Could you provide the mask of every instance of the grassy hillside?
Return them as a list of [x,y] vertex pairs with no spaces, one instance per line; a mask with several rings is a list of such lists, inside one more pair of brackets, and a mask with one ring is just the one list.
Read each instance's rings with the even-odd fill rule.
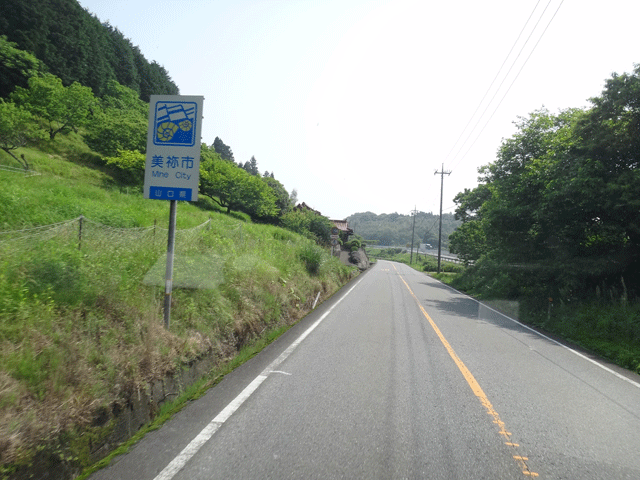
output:
[[[72,433],[76,441],[58,455],[86,465],[91,435],[82,436],[83,428],[90,425],[97,412],[111,411],[149,381],[207,353],[227,362],[243,347],[273,329],[291,325],[308,313],[318,292],[324,300],[356,273],[308,239],[275,226],[254,224],[242,215],[228,216],[214,210],[211,203],[178,203],[173,299],[170,329],[163,327],[162,309],[169,202],[144,200],[140,190],[120,186],[76,134],[72,133],[21,151],[39,175],[29,176],[0,169],[0,380],[0,477],[12,474],[16,466],[30,463],[39,445],[55,445],[60,435]],[[0,165],[16,165],[14,160],[0,151]]]

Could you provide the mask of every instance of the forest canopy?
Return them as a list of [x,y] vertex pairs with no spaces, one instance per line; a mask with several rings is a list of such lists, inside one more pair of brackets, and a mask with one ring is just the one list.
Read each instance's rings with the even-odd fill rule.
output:
[[495,161],[479,169],[481,182],[478,187],[457,194],[456,217],[464,223],[450,238],[450,249],[475,266],[476,281],[499,273],[501,288],[514,295],[534,288],[551,296],[558,294],[565,297],[591,295],[598,286],[616,284],[637,294],[640,287],[640,79],[640,64],[632,73],[616,74],[606,81],[604,91],[598,96],[590,99],[591,107],[586,109],[567,109],[554,114],[543,108],[516,120],[517,133],[502,142]]
[[4,37],[18,49],[24,51],[18,65],[7,65],[4,60],[0,64],[0,79],[11,78],[11,82],[0,81],[0,97],[7,98],[13,85],[25,87],[29,74],[42,68],[40,62],[45,62],[48,72],[60,78],[64,85],[68,86],[76,82],[91,89],[96,96],[101,97],[107,90],[110,81],[114,80],[136,92],[142,100],[148,102],[151,94],[161,94],[174,95],[179,93],[178,88],[162,65],[147,60],[137,47],[118,30],[107,23],[102,23],[97,17],[86,10],[75,0],[0,0],[0,35]]

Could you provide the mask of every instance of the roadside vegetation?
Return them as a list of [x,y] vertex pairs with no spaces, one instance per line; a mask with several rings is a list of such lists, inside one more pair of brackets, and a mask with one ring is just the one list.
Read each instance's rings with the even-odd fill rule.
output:
[[517,120],[515,135],[502,141],[495,161],[480,168],[480,185],[456,195],[456,218],[463,223],[449,238],[449,249],[470,264],[465,272],[451,279],[452,286],[485,299],[502,299],[519,303],[519,319],[574,342],[640,374],[640,64],[631,73],[617,74],[606,80],[602,94],[590,99],[590,108],[570,108],[554,114],[543,108]]
[[[199,202],[179,204],[171,324],[165,329],[162,319],[168,203],[142,199],[149,94],[178,94],[178,89],[162,66],[148,62],[123,34],[89,14],[74,0],[63,0],[68,8],[52,9],[42,1],[42,15],[33,15],[33,2],[18,1],[4,21],[9,36],[0,35],[0,263],[0,478],[15,478],[20,469],[43,457],[63,470],[87,466],[108,430],[111,417],[152,381],[207,355],[214,358],[223,372],[238,353],[280,333],[311,311],[316,297],[324,300],[358,272],[329,255],[331,221],[309,208],[296,208],[297,192],[288,192],[271,171],[259,172],[257,158],[239,162],[220,138],[201,148]],[[436,274],[438,260],[376,245],[434,243],[436,216],[418,211],[412,240],[413,220],[409,215],[361,213],[348,218],[362,236],[352,239],[351,250],[366,244],[369,256],[404,262],[478,298],[511,307],[520,320],[567,339],[640,374],[640,68],[629,74],[613,75],[588,109],[570,109],[554,114],[542,109],[516,121],[517,133],[502,142],[496,160],[480,169],[481,184],[456,196],[456,216],[445,215],[445,243],[467,266],[442,262],[442,273]]]
[[[87,465],[88,442],[100,440],[84,433],[100,411],[112,412],[147,384],[204,355],[215,356],[220,365],[271,331],[289,327],[310,311],[317,294],[324,301],[356,273],[338,262],[308,229],[302,234],[274,225],[253,223],[245,212],[223,213],[208,198],[195,205],[179,203],[174,286],[170,329],[163,327],[164,272],[167,240],[168,202],[144,200],[138,188],[116,183],[111,176],[91,164],[100,157],[88,149],[78,134],[70,132],[22,149],[38,176],[0,170],[3,188],[0,192],[0,396],[0,473],[7,476],[16,468],[29,463],[39,448],[54,445],[63,461]],[[62,434],[71,436],[63,446],[55,444]],[[0,164],[9,164],[10,158],[1,153]]]
[[[179,202],[170,328],[162,325],[169,203],[142,198],[148,107],[143,99],[150,93],[165,93],[166,80],[134,90],[111,78],[93,90],[71,75],[62,81],[45,62],[0,35],[0,54],[5,82],[0,97],[0,273],[0,479],[35,475],[34,462],[43,462],[42,471],[57,471],[62,478],[89,464],[109,431],[112,417],[154,380],[161,379],[206,355],[222,368],[243,349],[286,329],[357,274],[356,268],[344,266],[329,253],[331,221],[315,211],[295,208],[297,193],[287,191],[271,172],[259,173],[256,158],[236,163],[231,149],[218,138],[201,148],[199,202]],[[96,29],[99,22],[82,9],[73,10]],[[118,43],[123,35],[105,25],[106,32]]]

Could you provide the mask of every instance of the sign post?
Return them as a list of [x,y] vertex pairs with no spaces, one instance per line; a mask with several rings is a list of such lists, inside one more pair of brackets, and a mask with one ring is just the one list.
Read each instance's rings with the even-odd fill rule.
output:
[[197,201],[198,195],[200,152],[203,100],[203,96],[179,96],[151,95],[150,104],[145,171],[144,199],[170,200],[170,211],[164,305],[164,324],[167,329],[170,323],[170,316],[175,239],[177,201]]

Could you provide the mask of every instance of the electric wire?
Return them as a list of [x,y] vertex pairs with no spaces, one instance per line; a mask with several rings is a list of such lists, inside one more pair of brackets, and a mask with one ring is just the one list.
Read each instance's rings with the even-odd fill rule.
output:
[[[538,1],[521,30],[519,34],[505,58],[496,74],[470,118],[451,149],[445,158],[445,164],[448,159],[457,146],[460,140],[473,120],[499,76],[517,44],[539,5],[541,0]],[[464,143],[460,148],[461,150],[464,146]],[[509,72],[507,72],[506,78]],[[474,131],[472,130],[470,134]]]
[[562,5],[565,0],[561,0],[559,5],[552,17],[547,24],[541,35],[532,49],[504,94],[474,140],[464,154],[451,169],[453,169],[459,165],[466,157],[480,137],[483,132],[486,128],[497,111],[513,86],[543,37],[551,23],[557,14]]
[[[536,30],[547,9],[553,0],[549,0],[546,6],[542,12],[536,23],[533,27],[529,35],[522,46],[502,80],[480,116],[467,136],[454,158],[455,159],[463,149],[477,128],[482,119],[500,91],[522,53],[526,47],[533,34]],[[538,4],[537,3],[529,18],[532,16],[536,9]],[[526,23],[522,30],[526,29],[528,22]]]
[[[456,153],[450,163],[454,162],[470,139],[497,96],[516,63],[541,21],[553,0],[549,0],[518,54],[492,97],[485,107],[482,113]],[[561,0],[559,5],[544,29],[533,48],[527,57],[491,115],[475,138],[472,144],[450,169],[451,170],[455,169],[464,159],[480,137],[482,133],[500,106],[545,34],[562,5],[565,0]],[[489,88],[469,121],[463,130],[462,136],[483,102],[503,67],[528,24],[539,5],[540,1],[538,1],[514,44]],[[452,150],[452,152],[459,141],[458,138]],[[450,157],[451,151],[447,157]]]

